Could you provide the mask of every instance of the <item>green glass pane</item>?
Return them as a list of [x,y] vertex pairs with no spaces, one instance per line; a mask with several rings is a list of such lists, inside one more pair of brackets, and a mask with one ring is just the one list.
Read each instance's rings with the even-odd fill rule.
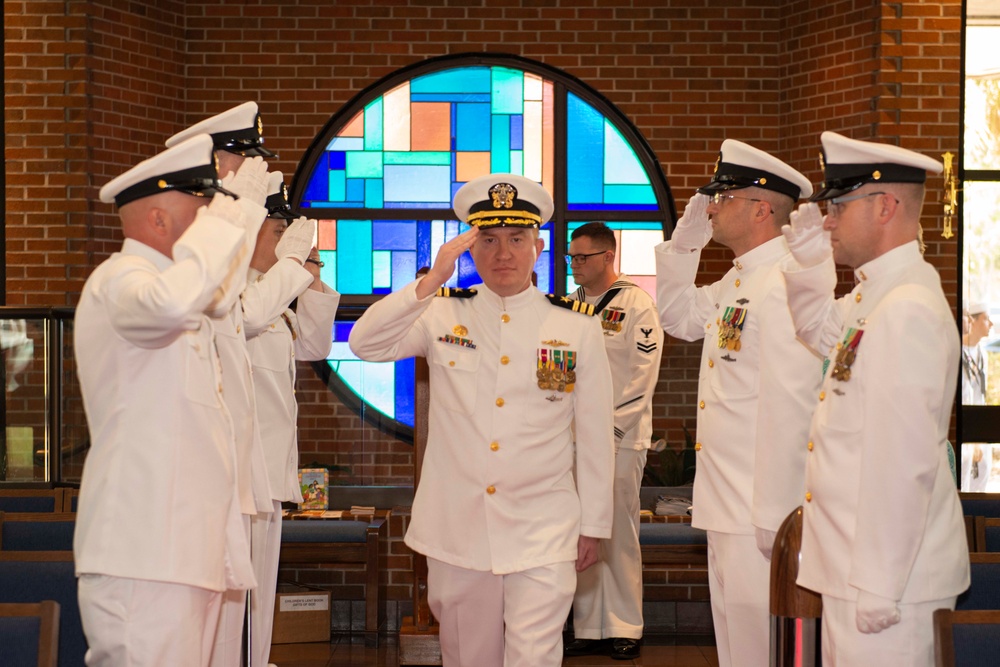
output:
[[412,164],[421,165],[451,165],[451,154],[447,152],[423,151],[408,152],[394,151],[384,152],[384,163],[388,165]]
[[523,72],[494,66],[492,70],[492,96],[491,100],[492,114],[519,114],[523,112],[524,79]]
[[348,152],[346,155],[346,174],[347,178],[381,178],[383,174],[382,167],[382,152]]

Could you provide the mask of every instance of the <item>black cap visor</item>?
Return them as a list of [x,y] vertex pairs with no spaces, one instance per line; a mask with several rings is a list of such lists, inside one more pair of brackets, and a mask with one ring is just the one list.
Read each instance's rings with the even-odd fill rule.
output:
[[810,197],[810,201],[821,201],[839,197],[856,190],[867,183],[911,183],[920,184],[925,183],[927,172],[922,168],[889,163],[877,164],[834,164],[826,163],[824,173],[825,177],[820,190]]
[[238,195],[222,187],[221,183],[216,177],[214,166],[204,166],[162,175],[147,179],[127,188],[115,196],[115,203],[119,207],[141,198],[170,191],[178,191],[195,196],[212,198],[215,194],[223,194],[238,199]]

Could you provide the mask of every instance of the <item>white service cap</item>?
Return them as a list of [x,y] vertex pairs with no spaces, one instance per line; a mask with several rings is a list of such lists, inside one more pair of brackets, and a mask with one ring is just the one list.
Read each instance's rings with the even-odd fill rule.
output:
[[479,177],[468,182],[457,191],[454,198],[453,207],[457,217],[471,226],[483,228],[502,227],[539,227],[550,219],[554,210],[553,200],[547,191],[537,182],[519,175],[503,173],[497,173]]

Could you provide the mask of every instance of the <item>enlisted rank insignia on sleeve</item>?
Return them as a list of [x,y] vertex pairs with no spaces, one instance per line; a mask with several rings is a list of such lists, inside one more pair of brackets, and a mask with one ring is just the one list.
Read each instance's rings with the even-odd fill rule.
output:
[[439,287],[435,295],[439,297],[462,298],[472,298],[477,294],[477,290],[473,289],[446,287]]
[[595,306],[582,301],[578,301],[566,296],[559,297],[552,294],[547,294],[546,297],[551,303],[557,306],[590,316],[595,314]]
[[657,350],[657,343],[655,339],[650,340],[650,336],[655,329],[651,328],[640,327],[639,330],[643,335],[645,339],[637,341],[637,347],[638,351],[649,354]]

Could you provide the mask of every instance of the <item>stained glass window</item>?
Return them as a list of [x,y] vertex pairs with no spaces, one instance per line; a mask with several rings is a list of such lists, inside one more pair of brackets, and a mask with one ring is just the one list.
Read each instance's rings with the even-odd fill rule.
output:
[[[413,281],[418,268],[432,265],[439,248],[463,229],[450,207],[454,193],[466,182],[487,173],[511,172],[536,180],[552,195],[557,207],[553,219],[540,230],[546,246],[535,267],[539,290],[563,294],[576,289],[562,259],[571,229],[591,220],[606,220],[620,240],[620,268],[653,293],[653,249],[676,219],[672,196],[651,150],[631,123],[595,91],[565,73],[523,58],[476,55],[432,59],[395,73],[366,90],[334,116],[313,143],[298,170],[292,189],[292,202],[320,221],[318,241],[323,261],[322,278],[328,284],[364,305]],[[377,422],[405,439],[413,432],[413,360],[384,364],[362,362],[352,355],[346,343],[356,312],[338,315],[332,352],[323,371],[333,389],[379,415]],[[467,287],[481,282],[468,253],[461,258],[448,286]]]

